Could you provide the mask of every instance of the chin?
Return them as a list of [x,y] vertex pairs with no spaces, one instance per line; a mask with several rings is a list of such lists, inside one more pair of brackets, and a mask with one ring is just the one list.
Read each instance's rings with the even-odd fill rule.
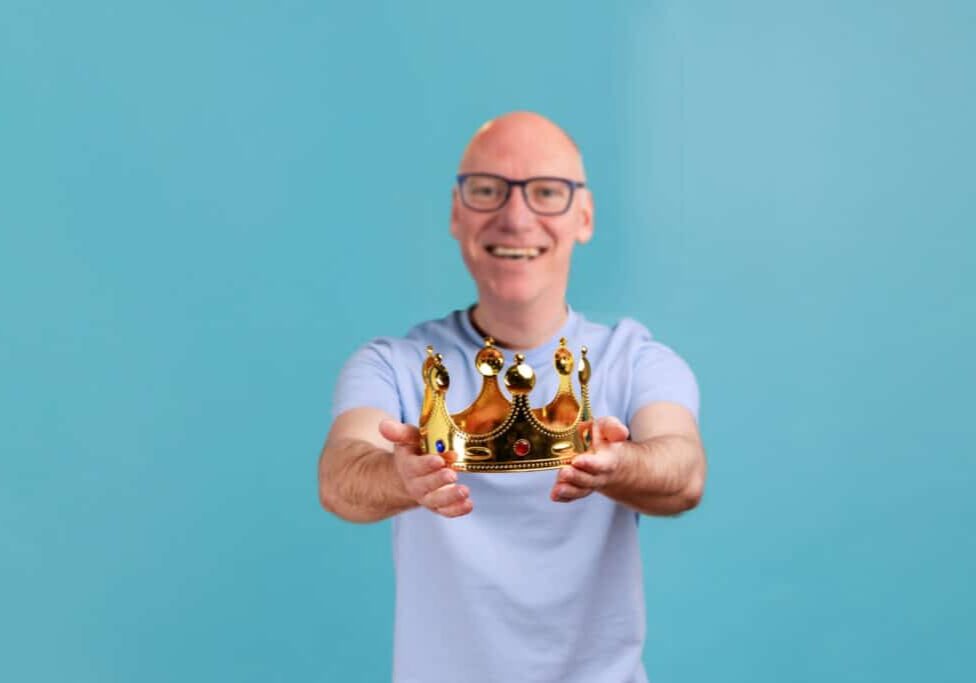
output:
[[496,300],[512,305],[522,305],[530,303],[538,299],[542,292],[539,287],[531,286],[527,283],[523,285],[515,283],[507,283],[503,286],[499,287],[487,288],[486,293]]

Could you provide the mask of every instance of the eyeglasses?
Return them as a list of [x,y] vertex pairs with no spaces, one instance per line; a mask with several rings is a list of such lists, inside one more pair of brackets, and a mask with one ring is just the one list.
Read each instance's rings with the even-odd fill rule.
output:
[[462,204],[475,211],[488,212],[500,209],[508,201],[513,186],[521,186],[523,197],[528,207],[537,214],[550,216],[563,214],[569,209],[576,189],[585,187],[585,183],[557,177],[535,177],[522,180],[512,180],[498,175],[477,173],[457,175]]

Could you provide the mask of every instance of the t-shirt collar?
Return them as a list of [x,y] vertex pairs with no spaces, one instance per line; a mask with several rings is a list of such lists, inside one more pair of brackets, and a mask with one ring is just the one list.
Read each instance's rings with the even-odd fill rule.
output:
[[[578,338],[579,320],[580,316],[567,303],[567,316],[562,326],[544,343],[531,349],[518,351],[524,354],[529,365],[535,368],[541,368],[551,364],[553,354],[558,345],[561,338],[566,338],[568,347],[575,357],[579,356],[583,340]],[[473,306],[456,312],[461,326],[467,339],[475,346],[480,348],[484,343],[484,338],[474,327],[470,318],[470,311]],[[505,356],[507,366],[514,361],[515,351],[502,346],[498,346]]]

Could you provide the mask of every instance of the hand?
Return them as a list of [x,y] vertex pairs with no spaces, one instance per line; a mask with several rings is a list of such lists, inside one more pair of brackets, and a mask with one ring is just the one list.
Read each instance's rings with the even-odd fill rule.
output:
[[626,441],[629,435],[629,430],[621,421],[614,417],[604,417],[592,422],[592,434],[591,451],[575,456],[570,465],[564,466],[560,469],[550,497],[554,502],[569,502],[582,498],[607,485],[620,465],[622,442]]
[[444,517],[457,517],[470,513],[473,507],[468,488],[457,484],[457,473],[447,465],[457,458],[452,451],[441,454],[419,454],[420,433],[416,426],[396,422],[384,419],[379,426],[380,435],[394,444],[393,453],[394,468],[399,476],[408,495],[420,505]]

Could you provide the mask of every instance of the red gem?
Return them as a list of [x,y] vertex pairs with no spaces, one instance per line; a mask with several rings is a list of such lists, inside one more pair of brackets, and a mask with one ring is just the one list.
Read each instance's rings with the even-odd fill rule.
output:
[[531,449],[531,445],[529,441],[525,439],[519,439],[514,443],[513,448],[514,451],[517,456],[522,457],[528,454]]

